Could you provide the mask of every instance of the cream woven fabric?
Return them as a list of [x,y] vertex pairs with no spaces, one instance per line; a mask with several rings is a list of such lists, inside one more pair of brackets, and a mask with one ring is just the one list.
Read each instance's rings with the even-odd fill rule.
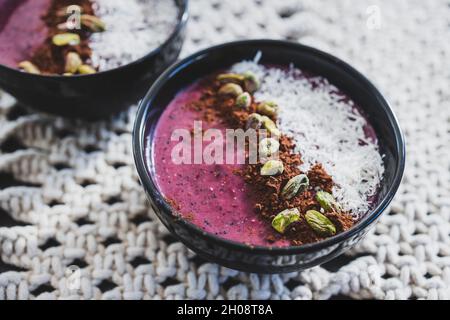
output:
[[[170,236],[148,208],[133,166],[131,151],[131,130],[135,107],[112,120],[90,125],[23,112],[4,94],[0,101],[0,162],[1,180],[10,174],[16,181],[0,191],[0,208],[16,222],[14,226],[0,228],[1,259],[13,270],[0,274],[0,299],[166,299],[177,298],[200,299],[326,299],[338,294],[356,298],[399,299],[417,298],[450,299],[450,2],[443,0],[346,1],[192,0],[188,36],[182,56],[213,44],[241,38],[284,38],[318,47],[346,60],[371,78],[391,102],[406,136],[408,152],[406,173],[401,187],[390,209],[363,242],[332,267],[317,267],[301,273],[268,276],[236,272],[201,260]],[[68,270],[75,270],[72,264],[82,268],[71,274]],[[79,276],[79,283],[72,278],[75,274]]]

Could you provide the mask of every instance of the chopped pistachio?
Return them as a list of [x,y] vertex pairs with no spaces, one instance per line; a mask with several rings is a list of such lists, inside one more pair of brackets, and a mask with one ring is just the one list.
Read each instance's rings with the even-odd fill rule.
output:
[[23,61],[19,63],[18,66],[20,68],[26,72],[33,74],[39,74],[41,73],[39,69],[39,68],[29,61]]
[[296,196],[302,189],[306,189],[309,185],[309,181],[308,177],[304,174],[300,174],[290,179],[283,188],[281,192],[282,197],[288,200],[289,200]]
[[266,116],[262,116],[262,124],[265,129],[272,135],[277,137],[281,135],[281,133],[274,122],[268,117]]
[[80,37],[78,34],[74,33],[62,33],[53,36],[52,41],[54,45],[59,46],[74,45],[78,45],[80,42]]
[[277,175],[283,173],[284,169],[284,166],[282,161],[278,160],[268,160],[262,167],[260,173],[263,176],[272,176]]
[[316,194],[316,199],[319,203],[322,208],[326,211],[331,211],[334,207],[337,211],[341,209],[340,205],[336,202],[335,198],[329,193],[324,191],[318,191]]
[[336,234],[336,229],[332,222],[324,215],[319,212],[315,210],[310,210],[306,212],[305,217],[306,221],[315,232],[323,236],[331,236],[335,234]]
[[272,227],[277,231],[280,233],[284,233],[287,227],[292,223],[296,221],[300,220],[300,213],[298,209],[297,208],[293,208],[291,209],[287,209],[283,211],[276,215],[272,221]]
[[246,129],[252,128],[253,129],[258,129],[262,126],[263,122],[263,118],[260,114],[254,113],[253,113],[248,116],[246,125]]
[[83,63],[81,58],[78,53],[74,52],[70,52],[66,55],[65,72],[67,73],[71,73],[73,74],[77,72],[79,68]]
[[231,82],[240,84],[240,83],[244,82],[245,78],[244,76],[239,74],[233,73],[227,73],[225,74],[221,74],[217,76],[217,80],[226,83]]
[[102,32],[106,30],[106,26],[104,22],[102,20],[95,16],[84,14],[82,15],[81,16],[81,24],[86,27],[91,31],[94,32]]
[[78,68],[78,72],[81,74],[92,74],[96,73],[96,70],[90,66],[88,65],[82,65]]
[[250,107],[252,101],[252,97],[251,96],[248,92],[245,92],[241,94],[236,98],[236,105],[237,107],[246,109],[246,108]]
[[229,95],[234,97],[238,97],[239,95],[243,93],[243,91],[242,87],[237,84],[233,83],[228,83],[224,85],[219,89],[219,94],[224,95]]
[[253,93],[257,91],[260,87],[260,82],[258,78],[253,72],[249,71],[248,71],[243,74],[244,78],[244,85],[247,92]]
[[277,104],[273,102],[269,101],[264,101],[266,102],[262,102],[257,105],[257,112],[264,115],[271,117],[273,117],[277,115],[278,114],[278,110],[279,108]]
[[275,154],[279,151],[280,144],[279,141],[273,138],[265,138],[260,141],[259,146],[259,153],[260,157],[265,158],[269,157]]

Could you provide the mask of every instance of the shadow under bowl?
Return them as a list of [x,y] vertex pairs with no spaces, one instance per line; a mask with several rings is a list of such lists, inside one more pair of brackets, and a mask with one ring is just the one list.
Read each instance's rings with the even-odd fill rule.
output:
[[88,75],[62,76],[36,75],[23,72],[0,64],[0,88],[15,97],[20,104],[35,110],[61,116],[79,118],[89,120],[95,120],[107,117],[127,108],[141,99],[155,79],[178,58],[185,38],[185,28],[188,18],[188,0],[175,0],[179,10],[177,25],[166,41],[148,54],[137,60],[117,68]]
[[[383,212],[391,201],[397,190],[403,174],[405,161],[405,148],[403,136],[395,116],[388,103],[370,81],[348,64],[333,56],[310,47],[284,41],[270,40],[247,40],[220,45],[199,52],[175,64],[159,77],[141,103],[138,111],[133,134],[133,149],[137,170],[152,207],[164,225],[188,247],[204,258],[230,268],[259,273],[274,273],[298,271],[324,263],[339,255],[359,242]],[[379,189],[378,199],[371,210],[351,229],[321,242],[283,248],[275,248],[252,246],[223,239],[207,232],[174,214],[174,210],[165,200],[156,183],[152,157],[146,159],[145,154],[152,154],[152,143],[146,143],[146,139],[153,139],[155,127],[161,114],[176,94],[195,81],[217,70],[221,70],[243,60],[252,59],[259,50],[262,54],[261,64],[278,65],[287,65],[291,63],[298,68],[326,78],[357,103],[375,130],[379,141],[380,151],[384,156],[385,173]]]

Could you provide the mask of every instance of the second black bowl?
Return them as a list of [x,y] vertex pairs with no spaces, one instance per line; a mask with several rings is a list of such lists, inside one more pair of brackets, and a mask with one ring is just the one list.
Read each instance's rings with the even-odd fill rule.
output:
[[118,68],[90,75],[79,75],[70,77],[37,75],[26,73],[5,66],[0,64],[0,88],[11,94],[23,105],[32,109],[61,116],[82,118],[92,120],[106,117],[119,111],[139,101],[159,74],[163,71],[178,58],[185,36],[185,28],[188,17],[188,0],[175,0],[179,10],[178,23],[173,32],[163,44],[142,58]]

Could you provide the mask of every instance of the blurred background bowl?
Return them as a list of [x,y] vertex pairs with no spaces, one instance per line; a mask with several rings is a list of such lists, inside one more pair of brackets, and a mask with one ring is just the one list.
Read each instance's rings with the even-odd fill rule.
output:
[[178,22],[172,33],[163,44],[138,60],[117,68],[89,75],[77,75],[69,77],[63,76],[51,76],[30,74],[0,64],[0,88],[12,95],[23,105],[32,109],[56,115],[94,120],[108,116],[126,108],[140,100],[159,74],[163,71],[177,59],[181,50],[185,36],[185,29],[188,18],[188,0],[175,0],[179,9]]

